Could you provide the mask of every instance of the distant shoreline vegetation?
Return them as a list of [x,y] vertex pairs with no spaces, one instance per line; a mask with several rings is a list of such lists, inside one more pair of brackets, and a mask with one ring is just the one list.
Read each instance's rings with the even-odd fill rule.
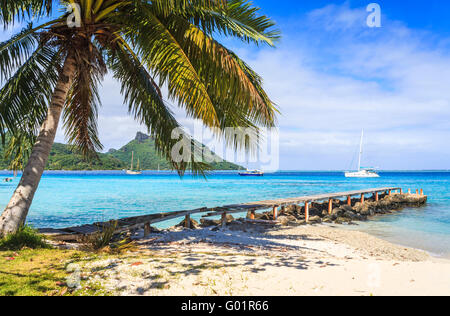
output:
[[[129,168],[130,166],[132,152],[134,152],[135,159],[140,158],[141,169],[147,171],[171,171],[170,164],[167,160],[160,156],[156,150],[154,140],[149,136],[141,133],[137,133],[136,138],[120,149],[118,150],[112,149],[107,153],[98,153],[98,159],[92,159],[87,161],[73,146],[59,143],[55,143],[52,148],[45,171],[118,171]],[[239,165],[225,161],[212,152],[210,161],[214,161],[223,160],[219,162],[210,163],[214,171],[230,171],[242,169]],[[9,170],[10,165],[10,161],[5,159],[5,148],[1,145],[0,152],[1,156],[0,169],[4,171]]]

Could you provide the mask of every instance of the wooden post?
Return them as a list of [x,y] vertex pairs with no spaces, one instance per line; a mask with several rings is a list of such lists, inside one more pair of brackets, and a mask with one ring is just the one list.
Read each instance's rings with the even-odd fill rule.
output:
[[416,189],[416,195],[419,195],[419,191],[420,190]]
[[253,210],[251,211],[250,212],[250,218],[251,220],[255,220],[255,211]]
[[278,207],[276,206],[274,207],[273,208],[273,220],[277,220],[278,216]]
[[400,194],[403,194],[403,189],[400,189]]
[[307,200],[305,203],[305,221],[308,222],[309,222],[309,203]]
[[420,195],[423,196],[424,196],[424,191],[422,188],[420,191]]
[[328,206],[328,214],[330,215],[332,214],[333,204],[333,200],[331,199],[329,199]]
[[347,205],[351,206],[351,196],[348,196],[347,199]]
[[363,205],[365,201],[365,195],[363,194],[361,194],[361,204]]
[[185,228],[190,229],[191,227],[190,213],[189,215],[188,213],[185,217]]
[[379,194],[377,191],[375,194],[375,201],[378,202],[379,200]]
[[223,214],[222,212],[221,223],[222,228],[226,227],[227,222],[226,213],[225,211]]
[[146,237],[150,235],[151,227],[150,228],[150,223],[146,223],[144,226],[144,237]]
[[389,190],[388,192],[388,196],[391,196],[392,194],[392,190]]

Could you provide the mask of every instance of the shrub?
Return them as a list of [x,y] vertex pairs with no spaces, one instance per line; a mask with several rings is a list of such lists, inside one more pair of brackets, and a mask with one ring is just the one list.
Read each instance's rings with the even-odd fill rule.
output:
[[0,251],[17,251],[23,248],[40,249],[48,249],[52,247],[46,243],[44,236],[38,233],[38,231],[29,226],[23,226],[16,233],[10,234],[0,240]]
[[91,250],[95,251],[100,250],[110,245],[111,242],[115,234],[116,229],[118,225],[117,221],[111,221],[103,227],[102,230],[97,233],[91,235],[86,237],[82,242],[86,244],[87,250]]

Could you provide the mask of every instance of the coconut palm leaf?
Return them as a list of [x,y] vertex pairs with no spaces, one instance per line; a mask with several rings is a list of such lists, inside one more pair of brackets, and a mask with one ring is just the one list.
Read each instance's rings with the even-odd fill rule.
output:
[[47,106],[57,80],[61,59],[61,53],[49,47],[40,46],[5,84],[0,91],[0,132],[3,139],[7,131],[14,134],[28,129],[28,134],[34,134],[44,119],[46,114]]
[[84,40],[84,48],[76,52],[79,62],[77,66],[77,72],[74,79],[71,92],[69,94],[66,107],[63,116],[66,136],[70,143],[77,146],[85,157],[97,157],[96,152],[104,149],[98,137],[97,118],[98,120],[98,108],[101,104],[101,100],[98,92],[98,87],[107,71],[102,55],[98,48],[88,40]]
[[160,79],[160,86],[167,84],[169,92],[169,99],[173,100],[184,107],[189,115],[197,119],[201,119],[207,126],[213,127],[217,127],[219,123],[214,107],[207,92],[207,88],[201,80],[191,62],[182,49],[180,45],[162,22],[146,8],[142,10],[146,13],[140,16],[141,20],[130,25],[126,38],[129,42],[133,43],[136,51],[153,75]]
[[51,12],[54,5],[55,0],[0,0],[0,22],[6,26],[14,23],[18,21],[22,21],[27,18],[38,18],[48,16]]
[[[172,131],[181,128],[167,104],[163,100],[161,92],[148,71],[144,68],[142,64],[127,47],[118,44],[115,48],[111,50],[109,58],[109,67],[114,72],[114,77],[120,81],[122,86],[121,92],[124,96],[125,102],[128,106],[129,111],[137,121],[146,126],[150,134],[153,138],[157,149],[167,160],[171,162],[173,169],[182,174],[189,166],[195,174],[203,174],[211,168],[205,164],[196,162],[193,158],[194,153],[198,153],[200,149],[196,143],[191,142],[192,154],[190,164],[185,164],[173,161],[172,156],[172,148],[180,139],[172,139]],[[119,43],[124,41],[119,39]]]

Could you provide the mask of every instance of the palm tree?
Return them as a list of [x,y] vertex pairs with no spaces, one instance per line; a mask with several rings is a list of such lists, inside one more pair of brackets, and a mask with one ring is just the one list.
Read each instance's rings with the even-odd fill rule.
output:
[[[170,158],[172,146],[178,141],[171,138],[171,131],[180,127],[163,96],[161,87],[167,88],[166,100],[172,101],[185,110],[187,116],[199,120],[218,135],[237,148],[257,146],[254,142],[237,138],[226,127],[249,128],[257,134],[260,127],[274,127],[277,110],[263,89],[261,78],[231,50],[220,44],[218,38],[233,37],[248,43],[273,45],[279,36],[272,21],[246,0],[13,0],[0,0],[0,20],[5,28],[29,23],[22,31],[7,41],[0,44],[0,82],[4,83],[0,91],[0,132],[3,139],[7,133],[20,140],[26,139],[34,144],[20,182],[0,219],[0,234],[15,232],[24,222],[46,165],[59,123],[62,116],[66,137],[88,157],[92,157],[102,146],[97,133],[97,110],[101,103],[98,87],[108,70],[121,84],[121,90],[130,114],[139,122],[147,127],[156,142],[158,151],[172,162],[172,167],[182,175],[187,168],[203,175],[209,167],[202,163],[173,162]],[[61,8],[69,4],[74,11],[63,12]]]

